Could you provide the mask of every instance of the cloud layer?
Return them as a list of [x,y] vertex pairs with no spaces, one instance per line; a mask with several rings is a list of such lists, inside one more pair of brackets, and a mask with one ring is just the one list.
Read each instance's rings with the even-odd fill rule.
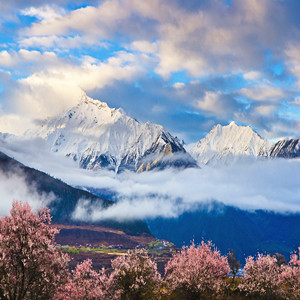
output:
[[111,218],[123,219],[140,218],[176,217],[186,211],[192,211],[213,201],[247,210],[253,210],[260,209],[285,213],[300,213],[298,175],[300,168],[300,160],[290,161],[279,160],[261,162],[242,166],[238,165],[222,169],[189,169],[179,172],[172,170],[168,170],[161,172],[153,172],[136,175],[127,173],[114,177],[110,174],[99,174],[90,178],[78,177],[78,180],[66,177],[65,179],[74,184],[85,184],[94,188],[108,188],[118,193],[118,204],[105,211],[93,208],[91,216],[87,214],[88,202],[84,201],[78,205],[75,217],[95,220]]
[[[212,201],[217,201],[232,206],[247,210],[261,209],[283,213],[300,213],[299,185],[300,161],[296,159],[290,160],[279,159],[251,161],[220,169],[211,168],[178,170],[170,169],[159,172],[147,172],[139,174],[125,172],[117,175],[113,172],[103,171],[98,172],[80,169],[71,160],[53,153],[49,154],[44,149],[41,140],[31,143],[31,147],[36,147],[36,152],[29,148],[27,152],[20,151],[18,145],[10,146],[10,150],[5,149],[6,153],[23,162],[31,162],[30,166],[39,169],[72,185],[102,190],[113,192],[118,203],[110,208],[104,211],[96,207],[91,208],[88,200],[81,200],[73,217],[83,219],[94,220],[114,218],[119,220],[139,218],[175,217],[186,211],[192,211],[207,205]],[[25,150],[27,142],[23,142]],[[24,194],[28,200],[26,192]]]

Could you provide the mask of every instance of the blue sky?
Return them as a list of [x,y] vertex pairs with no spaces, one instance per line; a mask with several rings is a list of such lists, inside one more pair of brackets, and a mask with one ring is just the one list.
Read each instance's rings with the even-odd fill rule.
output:
[[250,125],[263,136],[274,140],[285,137],[300,137],[300,2],[296,0],[188,0],[148,0],[73,1],[63,0],[42,1],[32,0],[12,0],[0,5],[0,132],[20,133],[34,124],[36,120],[57,114],[75,104],[83,91],[93,98],[105,101],[112,107],[121,107],[131,116],[143,122],[150,121],[161,124],[173,134],[189,143],[199,140],[216,124],[226,125],[233,120],[242,125]]

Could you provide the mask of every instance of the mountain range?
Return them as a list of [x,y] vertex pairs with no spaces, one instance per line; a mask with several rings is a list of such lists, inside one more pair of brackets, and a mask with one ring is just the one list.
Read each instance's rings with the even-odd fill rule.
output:
[[4,133],[0,133],[0,142],[8,144],[15,139],[24,139],[31,140],[39,138],[46,142],[48,150],[69,157],[75,161],[80,168],[94,170],[107,169],[119,172],[126,170],[137,172],[148,171],[154,169],[159,170],[169,167],[181,168],[209,166],[216,167],[230,165],[236,162],[270,158],[294,158],[300,156],[300,139],[282,140],[274,143],[262,137],[249,126],[240,126],[233,122],[226,126],[217,125],[213,127],[209,133],[192,147],[185,148],[179,140],[171,135],[164,127],[150,122],[141,123],[130,117],[121,109],[110,108],[106,103],[95,100],[83,94],[77,105],[59,115],[39,121],[37,126],[25,132],[23,136],[19,137]]
[[294,158],[300,156],[300,139],[281,140],[276,143],[271,142],[261,136],[249,126],[238,126],[235,122],[231,122],[228,126],[222,126],[219,124],[213,127],[209,133],[192,147],[191,147],[189,152],[199,165],[219,166],[230,165],[236,162],[245,161],[252,161],[258,159],[271,158],[275,158],[279,157],[284,158]]
[[201,205],[198,210],[184,212],[177,218],[160,218],[148,220],[147,223],[152,233],[158,238],[163,238],[173,242],[176,246],[181,247],[190,244],[192,240],[196,244],[200,244],[202,240],[209,240],[213,241],[220,251],[225,254],[229,252],[229,249],[234,249],[238,259],[243,263],[247,255],[256,256],[258,252],[271,254],[282,253],[288,260],[290,253],[298,249],[300,232],[300,214],[282,214],[261,210],[249,211],[230,206],[217,202],[212,202],[209,206]]

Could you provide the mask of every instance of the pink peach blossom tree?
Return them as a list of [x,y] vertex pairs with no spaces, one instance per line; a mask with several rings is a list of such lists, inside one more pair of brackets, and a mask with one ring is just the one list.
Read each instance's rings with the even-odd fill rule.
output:
[[90,300],[105,300],[110,298],[109,289],[110,285],[109,283],[109,279],[105,272],[104,268],[98,272],[92,269],[92,259],[87,259],[81,263],[76,266],[75,270],[73,270],[66,284],[60,288],[56,296],[55,295],[55,300],[79,300],[83,299]]
[[32,211],[30,206],[14,200],[9,216],[0,218],[0,299],[8,300],[17,299],[49,299],[54,295],[58,286],[63,283],[67,275],[67,268],[69,261],[69,257],[56,249],[54,237],[59,231],[55,228],[50,226],[51,222],[50,214],[48,209],[42,209],[37,213]]
[[286,298],[289,299],[300,299],[300,246],[299,248],[299,256],[296,254],[292,254],[288,265],[283,267],[283,271],[281,274],[281,279],[284,280],[284,287],[286,290]]
[[257,299],[268,299],[272,300],[279,299],[285,299],[283,287],[283,279],[281,275],[283,269],[277,262],[276,257],[268,255],[258,254],[256,261],[252,256],[246,258],[246,263],[244,269],[245,275],[244,273],[243,279],[240,285],[239,284],[239,289],[243,292],[248,296]]
[[228,261],[226,256],[221,256],[220,252],[216,250],[211,242],[206,243],[202,242],[197,248],[194,243],[189,247],[183,248],[180,253],[175,254],[171,260],[167,264],[165,269],[167,289],[179,297],[190,299],[208,299],[216,295],[221,293],[225,284],[224,280],[228,275],[230,271]]
[[117,257],[112,262],[113,271],[110,277],[110,290],[114,295],[113,299],[129,300],[154,299],[158,299],[159,290],[161,285],[161,276],[157,270],[157,266],[155,262],[151,260],[145,249],[129,251],[127,255]]

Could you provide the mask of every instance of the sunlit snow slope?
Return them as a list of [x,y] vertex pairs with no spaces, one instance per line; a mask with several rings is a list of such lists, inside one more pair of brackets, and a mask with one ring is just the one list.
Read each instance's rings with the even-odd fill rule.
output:
[[135,171],[143,171],[155,168],[163,168],[168,166],[185,167],[196,166],[195,162],[178,141],[169,134],[162,126],[149,122],[142,124],[130,117],[121,109],[110,108],[106,103],[95,100],[83,95],[80,101],[77,105],[61,115],[43,121],[38,129],[31,130],[26,133],[26,138],[34,138],[39,137],[45,139],[48,143],[51,151],[60,153],[71,158],[78,163],[80,167],[88,169],[95,169],[106,168],[118,171],[129,169]]
[[270,149],[274,144],[263,138],[249,126],[238,126],[235,122],[231,122],[228,126],[224,126],[218,125],[212,128],[205,138],[201,139],[190,151],[190,153],[197,162],[201,165],[209,165],[213,166],[220,165],[227,165],[242,159],[251,159],[259,157],[268,157]]

